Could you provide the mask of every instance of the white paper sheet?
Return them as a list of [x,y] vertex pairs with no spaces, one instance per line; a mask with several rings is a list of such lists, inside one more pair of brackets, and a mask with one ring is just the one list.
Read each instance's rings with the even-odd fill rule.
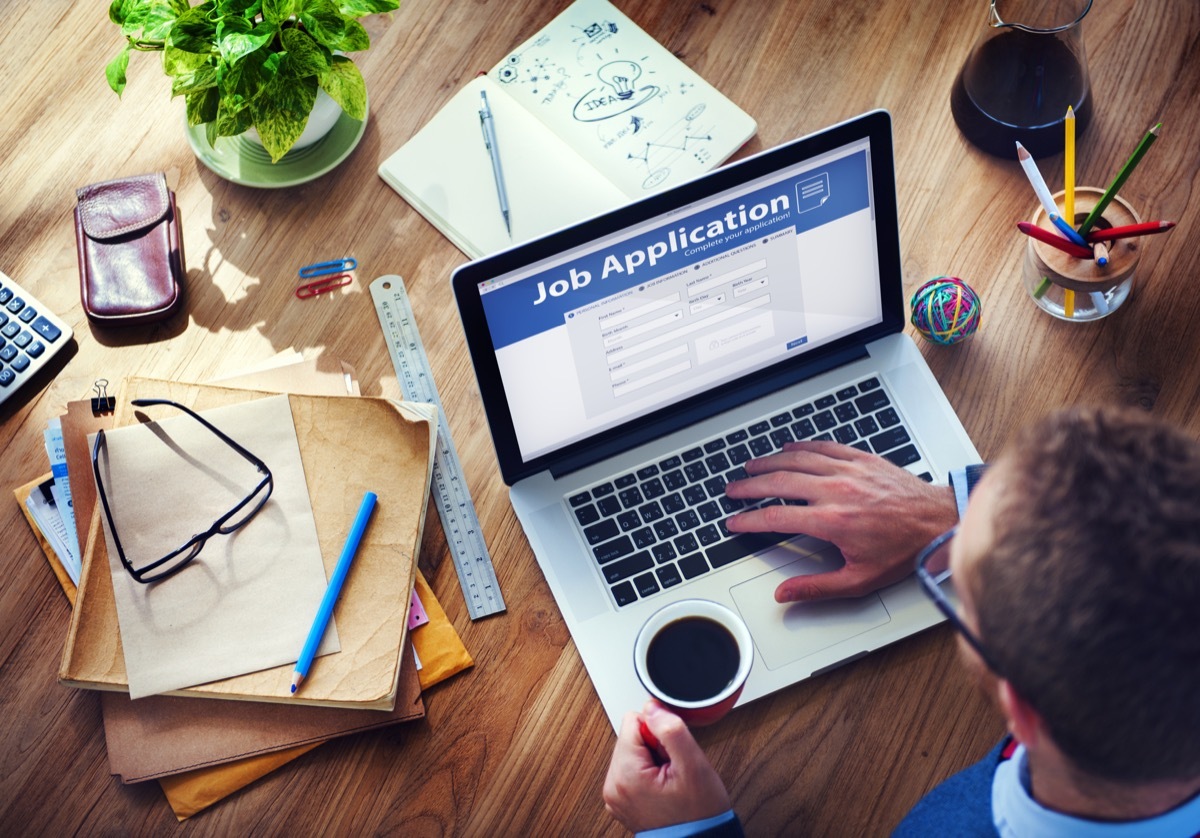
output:
[[[288,398],[280,395],[202,412],[209,421],[265,462],[274,474],[274,494],[254,519],[231,535],[212,535],[200,555],[178,574],[148,585],[136,582],[122,566],[106,522],[105,531],[131,698],[137,698],[290,663],[297,659],[327,584]],[[209,526],[253,489],[262,477],[252,465],[194,419],[169,406],[141,408],[155,422],[115,429],[106,434],[107,454],[101,457],[104,484],[126,555],[137,567],[172,551]],[[322,653],[340,649],[332,624],[321,648]]]

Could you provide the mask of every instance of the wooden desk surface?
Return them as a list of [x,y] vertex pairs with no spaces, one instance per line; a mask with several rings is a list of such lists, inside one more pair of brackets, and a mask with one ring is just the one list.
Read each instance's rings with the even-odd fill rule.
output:
[[[499,477],[447,281],[462,255],[377,177],[375,169],[475,73],[490,66],[567,4],[409,0],[394,17],[367,20],[374,47],[357,60],[368,81],[372,113],[362,144],[336,172],[303,186],[275,191],[233,186],[198,164],[183,137],[183,101],[172,101],[155,56],[134,55],[124,98],[107,90],[102,69],[120,45],[103,3],[13,4],[0,43],[0,176],[0,265],[74,325],[78,348],[0,412],[4,492],[46,471],[41,431],[69,400],[89,396],[94,379],[139,374],[202,381],[295,347],[332,369],[339,360],[355,365],[366,395],[399,394],[365,284],[386,272],[404,276],[509,607],[506,615],[470,623],[435,517],[423,558],[436,592],[478,663],[474,670],[427,694],[427,720],[326,744],[186,823],[181,829],[206,833],[619,834],[598,796],[614,737],[513,513]],[[966,278],[983,295],[983,331],[966,346],[922,349],[984,457],[994,455],[1015,427],[1054,407],[1077,403],[1131,404],[1200,432],[1199,247],[1200,5],[1169,0],[1113,0],[1096,4],[1084,26],[1097,112],[1079,143],[1078,183],[1105,185],[1147,128],[1162,118],[1164,134],[1121,193],[1148,217],[1179,221],[1173,233],[1147,240],[1133,298],[1111,318],[1089,325],[1062,323],[1034,309],[1019,281],[1024,242],[1013,223],[1031,213],[1035,199],[1016,161],[988,158],[963,142],[949,114],[951,81],[985,21],[984,1],[881,3],[871,0],[788,2],[620,0],[622,10],[758,120],[759,132],[743,156],[878,106],[895,115],[905,295],[927,278],[948,273]],[[742,709],[700,736],[751,833],[878,834],[888,831],[929,787],[982,755],[1003,731],[999,720],[957,668],[951,630],[941,627]],[[156,783],[125,787],[109,775],[97,697],[55,683],[69,609],[14,502],[0,502],[5,547],[0,566],[0,822],[27,834],[172,833],[176,823]],[[168,324],[123,332],[94,332],[81,312],[72,226],[74,190],[83,183],[163,169],[177,188],[188,266],[186,310]],[[347,253],[359,259],[358,282],[344,293],[302,302],[291,297],[297,267]],[[1061,186],[1058,157],[1042,161],[1052,189]]]

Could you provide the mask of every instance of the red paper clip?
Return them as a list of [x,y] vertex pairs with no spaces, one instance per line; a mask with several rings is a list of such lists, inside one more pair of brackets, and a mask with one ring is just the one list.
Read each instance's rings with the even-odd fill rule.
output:
[[324,293],[329,292],[346,285],[353,281],[349,273],[323,277],[300,285],[295,289],[295,296],[300,299],[306,299]]

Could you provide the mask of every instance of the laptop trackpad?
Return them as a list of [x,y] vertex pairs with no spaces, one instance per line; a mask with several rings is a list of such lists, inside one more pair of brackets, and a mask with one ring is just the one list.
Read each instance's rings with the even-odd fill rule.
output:
[[828,556],[823,562],[818,554],[777,568],[733,587],[730,592],[750,631],[760,655],[768,669],[774,670],[889,622],[890,616],[877,593],[858,598],[804,603],[777,604],[774,599],[774,591],[781,582],[796,575],[829,571]]

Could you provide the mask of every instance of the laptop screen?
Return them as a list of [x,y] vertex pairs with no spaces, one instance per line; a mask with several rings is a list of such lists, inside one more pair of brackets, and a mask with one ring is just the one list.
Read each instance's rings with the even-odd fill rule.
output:
[[[768,371],[797,367],[797,360],[885,326],[884,276],[898,285],[898,264],[882,267],[894,254],[895,208],[890,144],[874,131],[847,132],[837,144],[797,141],[622,210],[460,269],[454,281],[485,398],[495,437],[497,408],[519,463],[532,464],[728,389]],[[503,257],[523,252],[527,257],[505,267]],[[538,251],[549,239],[559,241],[551,254]],[[883,208],[876,191],[886,181]],[[491,263],[481,277],[478,266]]]

